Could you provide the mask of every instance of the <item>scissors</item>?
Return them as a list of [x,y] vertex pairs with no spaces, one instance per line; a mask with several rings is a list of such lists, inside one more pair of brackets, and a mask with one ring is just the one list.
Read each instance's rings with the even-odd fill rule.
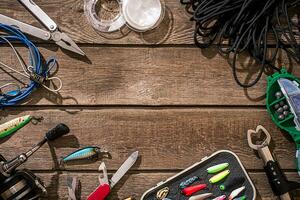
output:
[[0,15],[0,23],[1,23],[17,27],[18,28],[23,32],[30,35],[43,40],[46,41],[53,41],[59,46],[64,49],[74,52],[80,55],[85,56],[85,54],[70,37],[66,34],[60,31],[56,23],[37,5],[32,1],[34,0],[18,0],[26,9],[48,29],[48,31],[47,31],[19,21],[1,14]]
[[136,161],[138,157],[138,151],[134,152],[130,156],[122,165],[112,177],[110,180],[108,178],[106,166],[104,162],[101,163],[99,167],[99,171],[101,172],[99,176],[99,180],[100,184],[96,189],[96,190],[91,193],[88,197],[87,200],[105,200],[110,193],[112,188],[116,185],[116,184],[126,173],[134,164]]

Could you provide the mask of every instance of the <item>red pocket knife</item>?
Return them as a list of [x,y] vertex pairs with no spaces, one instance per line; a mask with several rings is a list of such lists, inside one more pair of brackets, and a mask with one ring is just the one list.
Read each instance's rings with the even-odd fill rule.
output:
[[136,161],[138,157],[138,151],[134,152],[130,156],[122,165],[113,176],[109,182],[108,177],[105,163],[104,162],[100,164],[99,169],[99,170],[102,173],[99,175],[99,179],[100,185],[88,196],[87,200],[105,200],[108,195],[110,194],[111,190],[115,185],[126,173],[134,164]]

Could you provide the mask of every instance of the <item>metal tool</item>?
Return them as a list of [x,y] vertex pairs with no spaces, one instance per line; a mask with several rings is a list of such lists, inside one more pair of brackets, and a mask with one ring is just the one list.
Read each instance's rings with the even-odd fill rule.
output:
[[[279,196],[281,200],[291,200],[292,198],[289,193],[291,191],[300,188],[300,183],[289,181],[287,179],[281,169],[279,165],[275,160],[269,148],[269,145],[271,141],[271,136],[269,133],[263,126],[259,125],[260,126],[257,126],[256,130],[248,130],[247,135],[248,143],[251,148],[257,151],[261,159],[263,160],[264,164],[264,168],[270,184],[273,191],[275,195]],[[257,144],[253,143],[253,138],[251,137],[255,134],[257,134],[260,132],[266,136],[264,140],[259,144]]]
[[87,199],[90,200],[105,200],[108,195],[110,194],[111,190],[115,185],[126,173],[134,164],[136,161],[138,157],[138,151],[134,152],[130,156],[122,165],[113,176],[109,181],[108,177],[105,163],[103,162],[99,165],[99,170],[101,173],[99,177],[99,180],[100,184],[96,189],[96,190],[89,195]]
[[34,0],[18,0],[24,7],[30,11],[32,15],[42,23],[49,31],[47,31],[19,21],[1,14],[0,15],[0,23],[3,23],[9,25],[14,26],[18,28],[23,32],[40,39],[47,41],[51,40],[55,42],[56,44],[62,48],[76,53],[84,56],[85,54],[68,35],[60,31],[56,23],[37,5],[32,1]]
[[68,193],[69,195],[68,200],[80,200],[80,190],[81,184],[78,178],[74,177],[69,177],[68,175],[67,179]]

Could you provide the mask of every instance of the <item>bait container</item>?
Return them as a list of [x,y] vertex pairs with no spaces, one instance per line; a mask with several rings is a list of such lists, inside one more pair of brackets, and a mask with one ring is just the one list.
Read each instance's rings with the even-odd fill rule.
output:
[[[169,188],[169,192],[166,198],[171,199],[188,199],[190,196],[186,196],[182,194],[182,191],[179,187],[180,183],[185,181],[190,178],[197,175],[200,179],[199,181],[195,182],[190,186],[201,184],[207,184],[207,188],[203,190],[196,192],[191,196],[197,195],[208,193],[213,193],[213,196],[207,199],[213,199],[222,195],[224,195],[228,198],[231,192],[235,189],[245,186],[246,189],[242,192],[240,196],[246,195],[247,200],[256,200],[256,190],[250,178],[237,155],[230,151],[226,150],[222,150],[216,152],[210,156],[205,158],[177,174],[164,181],[159,182],[157,185],[145,192],[141,198],[141,200],[150,200],[157,199],[156,196],[157,192],[164,188]],[[216,184],[209,183],[209,179],[217,174],[208,174],[207,171],[208,168],[222,163],[230,163],[228,168],[230,171],[230,175],[226,178]],[[237,177],[243,177],[245,181],[242,183],[234,185],[234,188],[223,191],[218,187],[227,181]]]

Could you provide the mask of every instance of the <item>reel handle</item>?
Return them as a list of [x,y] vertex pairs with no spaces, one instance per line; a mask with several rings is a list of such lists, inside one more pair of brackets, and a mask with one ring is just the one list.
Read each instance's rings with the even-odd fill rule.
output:
[[26,162],[29,157],[41,147],[48,141],[52,141],[64,135],[69,133],[70,129],[66,125],[61,123],[62,124],[59,124],[55,127],[46,133],[45,137],[37,144],[30,149],[30,150],[25,153],[23,153],[18,156],[10,161],[6,162],[0,162],[0,174],[2,174],[2,176],[9,177],[10,175],[17,167]]

